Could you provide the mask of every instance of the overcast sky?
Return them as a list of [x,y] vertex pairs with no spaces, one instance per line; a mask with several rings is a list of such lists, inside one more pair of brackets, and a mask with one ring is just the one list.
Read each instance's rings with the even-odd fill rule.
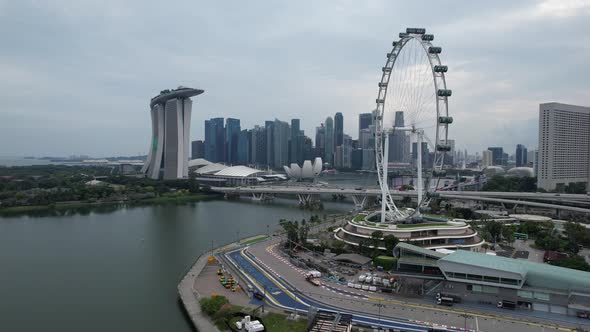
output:
[[408,27],[423,27],[435,35],[435,44],[443,47],[442,59],[449,67],[447,86],[453,90],[449,111],[456,120],[449,131],[458,148],[467,148],[472,154],[489,146],[504,146],[511,154],[517,142],[536,148],[539,103],[554,101],[590,106],[590,0],[504,1],[227,1],[59,1],[0,0],[0,155],[52,155],[89,154],[95,157],[146,153],[150,140],[149,99],[164,89],[182,85],[204,89],[206,93],[194,99],[191,139],[203,139],[204,120],[213,117],[241,118],[242,129],[276,118],[287,121],[294,117],[300,118],[306,134],[314,138],[315,127],[339,110],[344,116],[344,131],[356,139],[359,113],[374,110],[377,87],[385,57],[398,33]]

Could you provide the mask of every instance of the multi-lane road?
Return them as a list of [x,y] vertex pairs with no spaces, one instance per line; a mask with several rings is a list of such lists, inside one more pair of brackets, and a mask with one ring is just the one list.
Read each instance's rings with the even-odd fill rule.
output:
[[[566,210],[581,213],[590,213],[590,195],[582,194],[530,193],[532,192],[491,192],[469,191],[436,191],[440,198],[466,200],[496,203],[516,204],[533,207],[561,210]],[[272,186],[254,186],[232,187],[211,187],[212,191],[223,193],[230,195],[265,194],[298,195],[335,195],[358,196],[377,196],[381,195],[381,190],[377,188],[348,188],[332,187],[308,185],[309,186],[293,185],[276,185]],[[392,191],[391,192],[392,196],[409,197],[417,197],[416,191]]]
[[345,286],[324,281],[321,287],[314,286],[304,280],[303,271],[292,265],[277,249],[279,239],[275,238],[245,247],[241,247],[217,254],[218,259],[242,280],[252,285],[260,291],[266,294],[265,304],[288,311],[307,312],[310,306],[326,310],[352,314],[354,323],[386,327],[403,331],[426,331],[434,325],[446,328],[450,331],[570,331],[577,326],[566,321],[546,321],[533,316],[516,314],[508,315],[503,313],[479,311],[472,308],[440,307],[422,300],[411,301],[392,296],[349,289]]

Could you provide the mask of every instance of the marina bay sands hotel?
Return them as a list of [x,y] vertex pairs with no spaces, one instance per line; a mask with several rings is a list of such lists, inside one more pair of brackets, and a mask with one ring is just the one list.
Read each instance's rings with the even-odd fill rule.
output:
[[181,86],[174,90],[164,90],[150,101],[152,128],[152,138],[147,159],[141,171],[148,177],[155,179],[175,179],[188,177],[188,164],[190,140],[190,126],[192,103],[191,97],[202,94],[204,90],[189,88]]

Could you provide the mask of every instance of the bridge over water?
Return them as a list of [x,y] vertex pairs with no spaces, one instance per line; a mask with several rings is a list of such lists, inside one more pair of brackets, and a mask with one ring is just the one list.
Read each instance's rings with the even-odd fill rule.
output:
[[[223,193],[228,197],[235,196],[250,196],[257,200],[270,200],[276,195],[292,195],[298,197],[300,204],[307,204],[320,201],[320,195],[341,195],[347,197],[351,197],[357,209],[362,209],[367,207],[376,199],[381,196],[381,190],[377,188],[351,188],[320,186],[310,185],[306,186],[296,185],[275,185],[271,186],[216,187],[211,187],[212,191]],[[517,206],[533,207],[549,209],[555,209],[558,215],[561,210],[590,214],[590,195],[584,194],[566,194],[519,192],[491,192],[469,191],[436,191],[440,198],[494,203],[499,204],[513,204]],[[405,191],[391,190],[391,195],[395,197],[408,197],[416,199],[417,191]]]

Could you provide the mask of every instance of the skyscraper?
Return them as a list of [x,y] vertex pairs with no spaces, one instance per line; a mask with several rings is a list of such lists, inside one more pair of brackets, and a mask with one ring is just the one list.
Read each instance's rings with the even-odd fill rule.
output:
[[325,133],[324,156],[323,161],[333,165],[334,161],[333,159],[334,153],[334,124],[333,120],[330,116],[326,119],[325,124],[326,128]]
[[250,144],[252,139],[252,131],[244,129],[246,130],[241,130],[238,136],[237,147],[237,164],[242,165],[246,165],[250,164],[250,160],[251,160],[250,156],[251,150]]
[[266,159],[267,165],[272,167],[274,163],[274,124],[275,126],[274,121],[265,121],[266,141]]
[[197,141],[192,141],[191,146],[191,159],[204,158],[204,142],[201,140],[195,140]]
[[225,143],[226,149],[225,158],[225,162],[230,164],[234,164],[238,163],[238,157],[237,153],[238,149],[238,143],[239,135],[241,130],[240,123],[240,119],[228,118],[226,119],[225,136]]
[[373,117],[372,113],[363,113],[359,114],[359,140],[360,142],[361,131],[364,129],[368,129],[370,125],[374,124],[373,123]]
[[267,165],[267,161],[266,157],[267,155],[266,140],[266,130],[264,127],[256,126],[252,129],[251,154],[251,163],[258,165]]
[[505,165],[503,148],[501,147],[488,147],[487,151],[488,150],[492,152],[492,165],[498,166],[502,166]]
[[273,129],[273,139],[274,157],[272,166],[275,168],[281,168],[284,166],[289,165],[289,135],[290,137],[289,123],[275,119]]
[[389,144],[388,161],[400,163],[409,162],[410,156],[410,138],[407,132],[403,131],[396,131],[395,128],[400,128],[404,127],[404,113],[400,111],[395,113],[394,131],[389,136]]
[[481,166],[485,168],[493,165],[493,155],[492,151],[488,150],[484,150],[482,153],[482,162]]
[[302,164],[303,160],[303,136],[300,129],[300,119],[292,119],[291,122],[290,145],[290,163]]
[[[430,156],[430,154],[427,142],[422,142],[421,147],[422,162],[422,166],[428,168],[432,167],[432,162]],[[413,165],[417,165],[417,158],[418,154],[417,147],[417,142],[413,142],[412,145],[412,153],[411,151]]]
[[335,115],[334,120],[334,145],[335,147],[340,146],[343,144],[344,135],[343,128],[343,116],[341,112],[337,112]]
[[516,167],[520,167],[527,166],[528,162],[527,161],[528,156],[527,152],[527,148],[523,145],[521,144],[517,144],[516,148],[515,159]]
[[325,129],[324,124],[320,124],[320,126],[316,127],[315,146],[316,153],[316,157],[319,157],[324,158],[325,138]]
[[548,190],[563,190],[565,186],[574,183],[585,183],[589,192],[588,185],[590,181],[590,107],[586,107],[556,103],[540,104],[539,117],[539,128],[538,181],[538,187]]
[[155,179],[163,178],[168,179],[184,178],[188,177],[188,168],[190,136],[190,123],[192,107],[192,100],[189,98],[195,96],[202,94],[204,90],[188,88],[182,86],[175,90],[164,90],[157,96],[151,99],[150,104],[152,124],[152,137],[148,156],[142,170],[148,177]]
[[214,118],[205,121],[205,140],[204,144],[205,150],[205,159],[212,162],[223,162],[225,159],[225,139],[224,118]]

